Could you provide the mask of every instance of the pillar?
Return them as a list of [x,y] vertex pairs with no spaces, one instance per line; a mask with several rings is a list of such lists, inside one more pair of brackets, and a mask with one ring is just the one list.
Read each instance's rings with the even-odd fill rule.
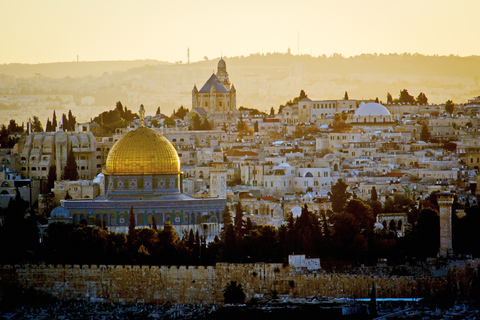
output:
[[440,234],[440,248],[439,253],[440,257],[446,257],[453,254],[452,239],[452,213],[453,195],[449,192],[442,192],[437,194],[437,201],[439,206]]

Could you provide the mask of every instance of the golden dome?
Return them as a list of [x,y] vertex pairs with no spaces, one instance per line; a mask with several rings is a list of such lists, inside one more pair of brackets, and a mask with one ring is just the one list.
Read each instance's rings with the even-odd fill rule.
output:
[[152,129],[145,127],[139,127],[128,132],[114,144],[108,155],[106,163],[106,174],[119,175],[158,174],[180,174],[180,161],[177,153],[173,146],[164,136]]

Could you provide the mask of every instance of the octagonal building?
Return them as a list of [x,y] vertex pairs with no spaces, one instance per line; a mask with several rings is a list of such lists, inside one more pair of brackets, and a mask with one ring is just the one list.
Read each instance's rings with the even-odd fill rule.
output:
[[152,227],[154,219],[158,227],[169,221],[180,235],[183,230],[199,230],[200,234],[206,236],[211,239],[220,232],[221,214],[226,204],[226,199],[218,198],[196,198],[183,194],[182,179],[183,173],[180,169],[180,160],[174,147],[163,135],[152,129],[142,126],[129,131],[115,143],[108,155],[105,172],[105,195],[93,199],[67,200],[62,200],[62,206],[68,210],[72,222],[100,226],[110,231],[128,233],[130,208],[133,208],[137,227]]

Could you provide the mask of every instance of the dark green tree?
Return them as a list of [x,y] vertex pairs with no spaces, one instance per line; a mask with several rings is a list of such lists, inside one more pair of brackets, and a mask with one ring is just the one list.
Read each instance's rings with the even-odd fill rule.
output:
[[424,93],[422,92],[421,91],[416,100],[417,104],[422,105],[427,105],[428,103],[428,99]]
[[161,114],[160,107],[157,107],[156,114],[157,115]]
[[373,186],[371,190],[371,195],[370,199],[373,201],[377,201],[378,200],[378,196],[377,191],[375,186]]
[[221,214],[221,221],[223,222],[222,229],[222,239],[223,237],[224,239],[226,230],[229,225],[232,225],[232,216],[229,207],[226,205],[224,209]]
[[50,166],[49,169],[47,177],[47,185],[49,194],[54,187],[54,184],[57,179],[56,170],[56,165],[54,164]]
[[129,221],[128,232],[129,240],[132,242],[136,237],[136,222],[133,206],[131,206],[129,213]]
[[8,129],[9,133],[13,134],[14,133],[23,133],[24,131],[23,125],[21,126],[17,125],[15,120],[14,119],[10,119],[8,126]]
[[273,107],[271,107],[270,112],[270,116],[274,116],[275,115],[275,111]]
[[347,192],[348,185],[341,179],[339,179],[336,184],[333,185],[330,192],[328,194],[332,203],[332,208],[333,212],[338,213],[342,212],[347,202],[347,201],[351,196],[351,194]]
[[236,238],[240,238],[244,235],[245,223],[243,219],[243,209],[242,209],[240,201],[239,200],[235,206],[234,226],[235,234]]
[[259,128],[258,121],[255,121],[254,124],[254,132],[259,132]]
[[71,145],[67,155],[67,159],[63,174],[62,180],[67,180],[74,181],[78,180],[78,170],[76,161],[72,146]]
[[245,302],[245,293],[244,293],[242,285],[238,283],[238,285],[236,281],[232,281],[228,283],[223,291],[224,301],[227,304],[241,304]]
[[52,125],[53,131],[56,131],[56,129],[58,125],[56,114],[55,110],[54,109],[52,121]]
[[68,125],[67,130],[69,131],[73,131],[75,130],[76,118],[72,113],[71,110],[69,110],[68,115]]
[[427,125],[425,124],[423,124],[421,129],[420,136],[420,140],[425,142],[429,142],[430,138],[430,132]]
[[52,124],[50,120],[49,119],[48,117],[47,120],[45,132],[51,132],[53,131],[52,126]]
[[387,103],[389,104],[393,103],[393,98],[391,94],[387,92]]
[[183,120],[186,115],[187,115],[189,111],[188,109],[183,107],[183,105],[181,105],[181,106],[175,113],[174,111],[174,115],[182,119]]
[[202,123],[199,115],[198,114],[194,114],[192,121],[193,121],[193,130],[201,130],[202,128]]
[[403,104],[403,103],[410,104],[415,104],[415,102],[416,102],[414,97],[410,95],[406,89],[405,89],[401,91],[400,90],[399,101],[399,102]]
[[204,121],[202,125],[202,130],[210,130],[212,129],[210,124],[207,118],[204,118]]
[[168,127],[172,127],[176,125],[176,124],[175,120],[171,118],[168,118],[164,120],[164,125]]
[[67,116],[64,112],[62,115],[62,119],[61,128],[63,131],[67,131],[68,129],[68,121]]
[[345,90],[344,99],[345,100],[349,100],[348,92],[346,91]]
[[453,104],[452,100],[447,100],[445,104],[445,111],[451,116],[453,114],[454,108],[454,102]]
[[33,116],[32,127],[32,131],[35,132],[42,132],[44,131],[41,123],[38,117],[39,116]]

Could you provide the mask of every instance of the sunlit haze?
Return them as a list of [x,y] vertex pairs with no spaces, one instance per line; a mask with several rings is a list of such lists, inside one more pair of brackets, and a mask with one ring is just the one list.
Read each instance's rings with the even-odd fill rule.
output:
[[205,57],[214,58],[224,55],[228,57],[271,52],[286,52],[289,48],[293,54],[330,55],[334,53],[350,56],[365,53],[411,53],[466,56],[480,54],[480,43],[477,38],[480,1],[476,0],[449,1],[443,0],[420,0],[388,1],[382,0],[276,1],[216,1],[100,0],[67,1],[51,0],[1,1],[0,38],[0,63],[38,63],[76,61],[78,55],[79,61],[124,60],[151,59],[173,62],[187,60],[187,48],[190,48],[190,62],[201,60]]

